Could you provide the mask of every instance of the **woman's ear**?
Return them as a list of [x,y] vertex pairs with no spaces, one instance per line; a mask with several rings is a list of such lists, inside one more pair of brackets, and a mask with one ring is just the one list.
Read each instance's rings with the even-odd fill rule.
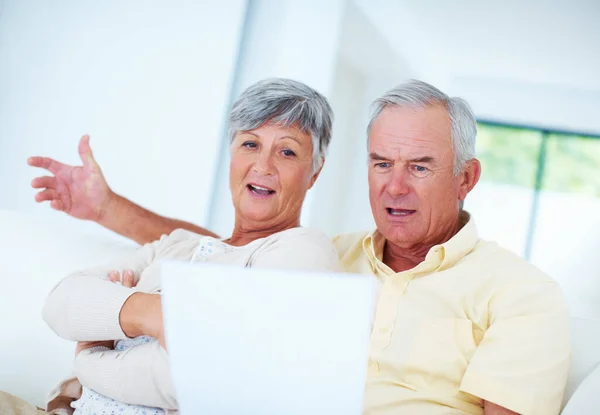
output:
[[325,159],[324,157],[321,157],[321,161],[320,166],[317,170],[313,175],[310,182],[309,186],[309,190],[313,186],[319,176],[322,169],[324,165]]

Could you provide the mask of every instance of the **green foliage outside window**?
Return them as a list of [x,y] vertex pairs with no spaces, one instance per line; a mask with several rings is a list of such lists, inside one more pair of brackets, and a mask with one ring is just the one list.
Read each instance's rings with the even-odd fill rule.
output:
[[[501,183],[534,188],[540,163],[540,150],[544,135],[543,131],[479,123],[476,153],[482,164],[482,181]],[[543,158],[544,169],[542,179],[542,190],[575,193],[600,197],[600,138],[550,133],[546,138],[546,152]]]
[[476,149],[476,155],[482,164],[482,181],[494,182],[534,188],[535,184],[540,146],[542,135],[539,131],[508,127],[479,124]]
[[563,192],[572,192],[591,196],[600,197],[600,139],[596,138],[577,136],[549,134],[548,141],[545,172],[542,184],[542,189]]

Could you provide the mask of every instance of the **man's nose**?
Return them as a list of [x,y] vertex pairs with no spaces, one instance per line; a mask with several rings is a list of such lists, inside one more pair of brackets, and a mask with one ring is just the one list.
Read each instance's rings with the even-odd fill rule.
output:
[[270,152],[266,151],[261,151],[258,156],[254,164],[253,169],[256,173],[263,175],[270,175],[274,174],[274,166],[272,156]]
[[386,187],[386,190],[389,195],[393,197],[402,196],[408,194],[410,190],[408,172],[404,166],[394,166],[392,173],[389,177],[389,181]]

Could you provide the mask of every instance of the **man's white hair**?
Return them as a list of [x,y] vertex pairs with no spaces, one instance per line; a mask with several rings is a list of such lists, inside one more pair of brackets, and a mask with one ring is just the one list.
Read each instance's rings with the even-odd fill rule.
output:
[[369,135],[373,123],[385,108],[392,106],[419,108],[436,105],[443,105],[447,110],[451,123],[451,135],[454,152],[454,174],[458,175],[466,162],[475,157],[475,147],[477,131],[475,117],[470,106],[464,99],[456,97],[450,97],[430,84],[416,80],[410,80],[393,88],[377,99],[371,105],[371,115],[369,124],[367,128],[367,135]]

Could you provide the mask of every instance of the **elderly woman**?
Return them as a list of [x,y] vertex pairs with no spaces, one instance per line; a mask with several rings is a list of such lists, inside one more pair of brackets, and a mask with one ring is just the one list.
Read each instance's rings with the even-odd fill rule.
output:
[[[331,132],[332,110],[324,97],[304,84],[287,79],[270,79],[256,83],[243,92],[231,109],[229,124],[230,154],[230,189],[235,210],[235,224],[231,236],[222,240],[179,230],[141,248],[133,255],[106,266],[86,270],[66,277],[50,292],[43,310],[43,318],[60,337],[77,341],[116,341],[114,350],[101,345],[84,343],[75,360],[74,373],[83,386],[82,396],[72,404],[76,414],[108,413],[129,414],[160,414],[177,412],[177,404],[170,378],[168,356],[165,348],[160,300],[159,260],[167,258],[195,262],[207,261],[244,267],[287,268],[310,270],[338,270],[337,255],[329,239],[322,232],[300,227],[300,212],[306,193],[314,184],[322,167]],[[115,284],[107,276],[115,270],[125,273],[128,269],[128,284]]]

